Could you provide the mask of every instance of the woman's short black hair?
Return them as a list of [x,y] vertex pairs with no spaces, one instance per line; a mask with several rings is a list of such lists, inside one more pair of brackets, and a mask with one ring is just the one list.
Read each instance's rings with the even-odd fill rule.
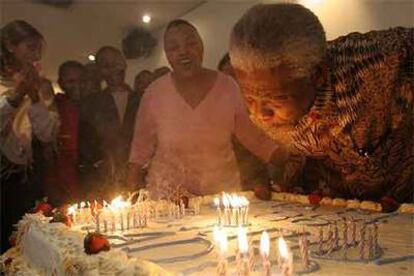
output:
[[168,23],[168,24],[166,28],[165,33],[170,29],[174,27],[177,27],[181,25],[185,25],[190,27],[191,28],[195,31],[197,32],[197,30],[194,25],[187,21],[182,19],[175,19]]

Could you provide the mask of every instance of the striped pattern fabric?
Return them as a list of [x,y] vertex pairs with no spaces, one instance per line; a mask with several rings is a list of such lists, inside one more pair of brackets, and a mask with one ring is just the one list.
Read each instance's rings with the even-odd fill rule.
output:
[[[366,34],[354,33],[341,37],[328,43],[327,53],[328,57],[329,76],[325,85],[319,87],[315,103],[309,113],[297,124],[293,137],[294,145],[302,159],[295,158],[287,166],[286,173],[290,178],[302,172],[309,186],[316,190],[322,182],[328,185],[327,194],[331,196],[354,197],[376,199],[386,195],[390,195],[401,201],[412,201],[414,182],[413,178],[414,164],[413,126],[414,62],[414,29],[399,27],[383,31],[372,31]],[[289,171],[292,167],[296,172]]]

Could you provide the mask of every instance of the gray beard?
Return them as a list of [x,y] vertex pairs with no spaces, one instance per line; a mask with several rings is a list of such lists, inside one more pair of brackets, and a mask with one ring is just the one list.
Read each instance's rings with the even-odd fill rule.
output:
[[271,125],[262,123],[261,121],[255,118],[251,118],[253,122],[257,127],[261,129],[273,140],[280,145],[289,147],[292,145],[293,141],[292,137],[293,135],[296,131],[295,126],[294,124],[276,125]]

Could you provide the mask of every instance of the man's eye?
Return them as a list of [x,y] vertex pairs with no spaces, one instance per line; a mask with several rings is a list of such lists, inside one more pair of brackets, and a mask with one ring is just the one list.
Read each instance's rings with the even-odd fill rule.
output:
[[166,51],[170,52],[173,51],[177,50],[178,48],[178,46],[176,45],[172,45],[167,47],[166,46]]
[[283,101],[288,99],[288,96],[286,95],[278,95],[271,97],[275,100],[279,101]]

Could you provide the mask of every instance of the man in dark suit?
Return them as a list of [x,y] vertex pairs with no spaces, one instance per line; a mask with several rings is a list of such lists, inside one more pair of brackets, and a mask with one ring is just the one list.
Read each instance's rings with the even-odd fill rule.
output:
[[81,155],[83,165],[98,171],[99,178],[94,180],[97,185],[92,185],[90,192],[96,195],[108,196],[114,193],[119,193],[125,183],[126,173],[126,168],[130,146],[134,129],[136,113],[140,102],[140,96],[131,89],[125,82],[126,62],[121,52],[117,49],[109,46],[104,46],[98,51],[96,57],[96,62],[99,69],[106,84],[106,88],[101,92],[90,95],[85,101],[81,110],[81,137],[84,132],[81,145]]

